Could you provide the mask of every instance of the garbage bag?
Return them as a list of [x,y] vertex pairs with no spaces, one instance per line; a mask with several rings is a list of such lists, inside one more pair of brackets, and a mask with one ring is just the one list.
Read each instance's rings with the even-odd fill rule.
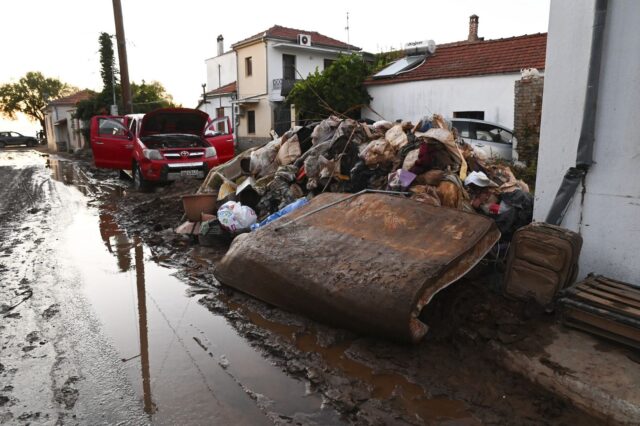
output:
[[249,207],[234,201],[229,201],[222,205],[218,210],[217,217],[221,225],[230,232],[234,233],[249,229],[251,225],[257,221],[256,213]]
[[406,156],[403,163],[402,168],[404,170],[405,170],[409,171],[415,164],[418,159],[420,150],[421,149],[417,148],[409,152]]
[[332,140],[334,136],[335,132],[341,121],[338,117],[332,116],[324,120],[314,128],[312,134],[311,133],[312,143],[314,146],[320,143]]
[[250,227],[251,231],[255,231],[257,229],[264,226],[269,223],[301,207],[309,202],[309,200],[305,198],[301,198],[287,205],[283,208],[276,212],[270,215],[262,221],[258,223],[255,223]]
[[395,151],[399,150],[408,143],[408,139],[402,124],[398,124],[389,129],[385,134],[385,138],[391,145]]
[[277,139],[272,141],[271,141],[262,147],[252,152],[250,158],[250,173],[255,176],[262,177],[274,173],[278,166],[276,158],[281,145],[281,139]]
[[393,148],[389,142],[385,139],[379,139],[369,143],[360,154],[360,158],[362,158],[367,166],[371,167],[379,165],[388,165],[392,163],[395,157],[395,153]]
[[293,135],[293,136],[289,138],[281,145],[277,155],[277,160],[280,165],[288,165],[292,163],[302,154],[299,141],[297,135]]

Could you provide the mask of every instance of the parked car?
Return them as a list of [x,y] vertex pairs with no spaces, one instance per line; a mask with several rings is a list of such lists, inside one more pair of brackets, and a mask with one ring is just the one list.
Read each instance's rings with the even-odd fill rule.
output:
[[498,124],[486,121],[473,119],[459,118],[452,118],[451,122],[465,142],[471,144],[475,150],[481,151],[489,158],[499,158],[511,161],[513,158],[513,150],[517,144],[517,140],[513,135],[513,130],[507,128]]
[[25,136],[17,132],[9,131],[5,131],[0,133],[0,148],[11,145],[25,145],[29,147],[35,146],[39,143],[35,137]]
[[90,132],[90,142],[96,167],[131,170],[133,177],[134,187],[141,190],[149,189],[154,183],[171,181],[186,177],[204,178],[209,170],[220,163],[216,150],[204,137],[204,131],[209,118],[207,113],[193,109],[181,108],[167,108],[155,110],[144,115],[114,116],[94,116],[91,121]]
[[214,119],[210,119],[205,130],[205,137],[207,140],[216,150],[220,164],[222,164],[232,159],[235,154],[235,144],[230,117],[225,116]]

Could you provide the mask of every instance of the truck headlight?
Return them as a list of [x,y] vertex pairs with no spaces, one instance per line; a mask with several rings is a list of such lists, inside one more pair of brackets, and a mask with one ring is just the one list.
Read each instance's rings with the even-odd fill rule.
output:
[[146,159],[153,160],[163,160],[163,157],[159,150],[152,149],[144,149],[143,151],[143,155]]
[[207,147],[205,150],[205,158],[216,157],[217,155],[216,149],[213,147]]

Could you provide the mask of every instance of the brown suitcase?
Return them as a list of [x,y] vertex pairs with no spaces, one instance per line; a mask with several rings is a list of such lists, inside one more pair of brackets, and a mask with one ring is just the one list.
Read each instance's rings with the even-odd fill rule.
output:
[[559,291],[573,283],[577,277],[578,269],[578,260],[582,244],[582,238],[579,234],[561,227],[540,222],[536,222],[521,228],[515,232],[508,255],[504,286],[506,295],[521,299],[533,299],[545,306],[553,302]]

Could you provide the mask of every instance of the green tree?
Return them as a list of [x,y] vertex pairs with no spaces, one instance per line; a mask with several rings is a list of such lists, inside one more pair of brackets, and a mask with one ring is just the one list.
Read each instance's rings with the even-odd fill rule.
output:
[[103,92],[110,94],[113,96],[114,84],[118,82],[116,75],[118,71],[115,66],[115,58],[112,40],[110,35],[108,33],[102,32],[99,37],[100,51],[100,56],[101,72],[100,72],[103,83]]
[[166,90],[160,82],[154,81],[147,83],[143,80],[141,84],[139,84],[132,82],[131,87],[133,108],[135,113],[145,113],[155,109],[170,107],[174,106],[173,99],[171,95],[166,92]]
[[359,118],[361,106],[368,105],[371,98],[363,83],[366,78],[371,74],[371,66],[359,55],[342,55],[321,73],[317,70],[304,80],[296,82],[286,99],[288,104],[295,104],[300,119],[317,119],[326,117],[336,112],[355,118]]
[[[110,107],[113,103],[113,94],[115,89],[116,101],[120,111],[124,110],[122,103],[120,86],[118,79],[114,77],[118,72],[115,66],[115,57],[112,40],[109,34],[102,32],[99,37],[100,51],[101,76],[103,81],[103,90],[86,100],[79,102],[76,109],[75,117],[87,123],[94,115],[110,115]],[[143,80],[141,84],[131,83],[133,113],[145,113],[154,109],[173,106],[173,100],[161,83],[154,81],[148,84]],[[87,132],[88,125],[83,127]],[[113,84],[115,79],[115,88]]]
[[17,113],[22,113],[31,119],[39,122],[43,130],[45,129],[44,114],[44,109],[48,102],[72,94],[76,89],[55,78],[48,78],[39,72],[28,72],[16,83],[11,83],[0,85],[0,114],[8,118],[15,118]]

